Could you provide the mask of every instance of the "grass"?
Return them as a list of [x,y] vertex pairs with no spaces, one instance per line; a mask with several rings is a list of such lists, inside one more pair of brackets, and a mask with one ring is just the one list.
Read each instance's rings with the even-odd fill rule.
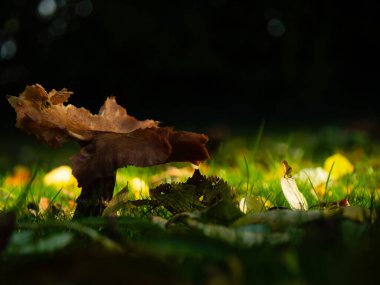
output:
[[[375,283],[377,276],[373,267],[380,250],[378,221],[373,215],[379,211],[380,167],[380,145],[366,134],[329,127],[317,131],[269,132],[262,123],[259,130],[229,137],[211,150],[212,158],[200,166],[201,174],[218,176],[228,182],[235,194],[236,206],[242,198],[255,197],[261,199],[248,209],[251,213],[244,217],[254,217],[261,211],[268,220],[273,216],[275,228],[264,221],[253,224],[242,218],[243,226],[210,225],[198,212],[174,216],[163,208],[133,207],[126,203],[118,210],[119,217],[87,218],[71,222],[75,199],[81,191],[72,184],[62,183],[47,185],[43,178],[53,168],[68,163],[68,154],[78,150],[73,144],[56,151],[34,144],[30,147],[20,144],[20,149],[27,149],[22,157],[15,156],[13,161],[5,152],[0,159],[8,163],[0,174],[0,213],[17,211],[17,221],[10,241],[0,256],[0,282],[16,284],[24,282],[28,276],[30,283],[50,284],[56,280],[65,280],[67,284],[99,283],[108,281],[153,282],[160,284],[285,284],[314,284],[343,282],[352,284],[366,280]],[[127,201],[148,197],[148,188],[167,182],[184,181],[193,174],[194,168],[185,162],[145,168],[128,167],[118,170],[115,195],[128,184]],[[311,209],[307,214],[307,223],[298,216],[282,222],[268,208],[290,208],[281,190],[282,164],[285,158],[291,166],[299,189],[305,197]],[[299,175],[305,169],[324,167],[325,159],[336,153],[342,154],[354,167],[354,171],[334,179],[334,171],[340,167],[338,161],[325,171],[328,178],[318,185],[313,182],[314,178],[301,179]],[[347,199],[354,210],[342,212],[342,216],[334,214],[337,207],[331,203]],[[325,218],[311,219],[313,210],[332,209]],[[25,165],[27,179],[19,173],[15,175],[14,165]],[[164,225],[169,220],[172,226]],[[0,221],[0,228],[6,223]]]

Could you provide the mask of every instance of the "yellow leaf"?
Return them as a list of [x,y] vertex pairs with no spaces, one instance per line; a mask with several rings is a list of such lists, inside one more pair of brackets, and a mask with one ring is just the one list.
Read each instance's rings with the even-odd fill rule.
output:
[[130,189],[134,195],[135,199],[144,199],[148,197],[149,197],[149,188],[145,181],[137,177],[136,177],[131,180],[129,185],[130,187]]
[[315,198],[321,197],[324,197],[325,196],[326,184],[324,183],[322,183],[316,186],[314,186],[315,193],[318,197]]
[[265,198],[260,196],[248,196],[242,198],[239,203],[239,207],[241,211],[245,213],[252,212],[258,212],[263,211],[272,206],[271,202]]
[[344,175],[352,173],[354,171],[354,167],[346,157],[338,153],[331,156],[326,159],[324,164],[324,168],[328,173],[334,163],[334,165],[331,173],[331,177],[334,179],[339,179],[339,178],[344,176]]
[[72,170],[69,166],[65,165],[63,165],[52,170],[48,173],[45,175],[43,180],[45,185],[49,186],[68,187],[74,187],[78,184],[75,178],[72,174]]

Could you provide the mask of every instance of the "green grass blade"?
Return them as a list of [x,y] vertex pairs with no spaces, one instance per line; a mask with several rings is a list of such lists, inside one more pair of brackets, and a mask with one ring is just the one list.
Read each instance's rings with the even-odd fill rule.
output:
[[331,168],[330,168],[329,172],[325,185],[324,201],[326,201],[327,190],[328,188],[328,184],[330,180],[331,175],[335,162],[335,160],[332,164]]
[[24,190],[23,190],[21,194],[18,198],[15,204],[11,210],[17,213],[24,207],[31,189],[33,182],[35,179],[37,174],[37,170],[35,170],[32,175],[32,176],[26,185]]

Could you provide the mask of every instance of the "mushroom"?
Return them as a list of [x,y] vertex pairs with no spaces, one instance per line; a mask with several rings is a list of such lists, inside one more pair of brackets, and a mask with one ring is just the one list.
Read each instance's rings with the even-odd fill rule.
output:
[[91,216],[101,215],[108,202],[112,199],[117,169],[128,165],[143,167],[156,165],[171,162],[190,162],[197,165],[202,161],[208,159],[209,155],[205,145],[208,140],[207,135],[183,131],[176,131],[170,127],[159,127],[157,121],[151,120],[140,121],[129,115],[123,107],[117,104],[115,97],[108,97],[98,114],[93,115],[85,108],[78,108],[70,104],[64,105],[73,93],[65,89],[59,91],[53,90],[48,93],[40,84],[27,86],[20,96],[8,96],[7,99],[16,112],[16,126],[30,134],[34,134],[40,141],[54,147],[60,146],[63,142],[71,140],[78,142],[81,147],[80,151],[72,157],[73,173],[78,182],[78,186],[82,188],[81,193],[77,200],[77,205],[74,217]]

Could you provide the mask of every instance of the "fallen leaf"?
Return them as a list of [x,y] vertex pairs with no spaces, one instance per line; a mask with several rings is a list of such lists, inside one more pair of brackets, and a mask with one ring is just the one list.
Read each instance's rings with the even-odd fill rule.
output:
[[251,213],[244,216],[234,222],[232,225],[238,227],[243,226],[260,224],[264,224],[268,226],[275,231],[280,230],[297,225],[316,220],[322,218],[326,216],[333,215],[333,212],[330,213],[326,211],[313,210],[307,211],[295,211],[288,209],[283,209],[279,210],[275,209],[275,210],[266,211],[266,212]]
[[308,210],[308,204],[302,193],[298,190],[297,184],[293,178],[281,178],[281,187],[285,197],[289,204],[292,209],[297,210]]
[[31,173],[27,167],[21,166],[16,166],[13,170],[13,172],[11,176],[6,177],[4,184],[6,186],[16,187],[21,185],[21,186],[26,184],[29,180],[31,176]]
[[271,203],[266,198],[259,196],[246,196],[248,197],[244,197],[240,200],[239,205],[240,210],[244,213],[254,212],[258,212],[263,211],[271,207]]
[[304,182],[310,181],[311,182],[313,187],[316,187],[321,184],[326,182],[328,177],[328,172],[321,167],[318,167],[314,168],[306,168],[301,170],[295,175],[295,179],[298,179]]
[[[56,216],[64,216],[65,213],[64,212],[62,208],[61,204],[53,202],[49,198],[45,197],[41,197],[38,206],[38,210],[35,215],[37,216],[37,213],[43,215],[47,215],[45,214]],[[34,211],[31,209],[29,210],[33,213]]]
[[[326,183],[322,183],[314,187],[311,191],[312,194],[314,194],[314,197],[317,199],[325,197],[326,193]],[[333,193],[330,191],[326,194],[330,196]]]
[[59,187],[73,187],[77,186],[77,182],[75,178],[72,174],[72,170],[70,166],[64,165],[63,165],[56,168],[55,168],[46,174],[43,179],[44,184],[48,186],[52,186],[51,185]]
[[[297,180],[297,178],[304,182],[309,180],[309,182],[305,182],[310,184],[311,183],[312,188],[311,186],[310,192],[315,198],[315,199],[319,200],[327,195],[332,197],[332,191],[330,190],[326,193],[326,183],[328,180],[328,174],[325,170],[320,167],[319,167],[312,169],[313,168],[303,170],[296,178]],[[344,192],[345,192],[346,195],[350,194],[353,190],[352,186],[348,184]],[[336,182],[331,179],[330,179],[328,184],[330,189],[331,189],[331,185],[335,185],[333,184]]]
[[308,210],[308,204],[306,200],[303,195],[298,189],[296,182],[292,176],[292,169],[285,159],[283,162],[283,176],[281,179],[281,186],[283,193],[291,208],[295,210]]
[[282,244],[288,242],[290,238],[288,233],[272,233],[268,231],[267,227],[261,225],[253,226],[243,226],[229,227],[225,226],[206,223],[202,223],[194,219],[189,218],[184,221],[191,228],[197,229],[205,235],[209,237],[214,238],[228,242],[232,244],[238,244],[239,246],[250,247],[256,245],[260,245],[264,243],[275,245]]
[[136,177],[132,179],[129,184],[131,192],[132,192],[136,200],[137,199],[145,199],[149,197],[149,188],[147,184],[141,179],[137,177]]
[[126,187],[119,192],[115,195],[104,210],[102,215],[105,216],[117,216],[117,212],[124,207],[128,203],[129,193],[129,189],[130,188]]
[[34,232],[29,230],[30,231],[23,231],[15,232],[10,239],[9,244],[6,251],[9,254],[36,254],[49,253],[60,250],[70,244],[73,240],[74,234],[69,232],[60,232],[48,235],[43,237],[36,238]]
[[334,163],[334,165],[331,173],[331,177],[336,180],[346,175],[347,174],[353,173],[354,169],[354,167],[348,159],[344,156],[338,153],[331,156],[326,159],[324,164],[324,168],[328,173]]

